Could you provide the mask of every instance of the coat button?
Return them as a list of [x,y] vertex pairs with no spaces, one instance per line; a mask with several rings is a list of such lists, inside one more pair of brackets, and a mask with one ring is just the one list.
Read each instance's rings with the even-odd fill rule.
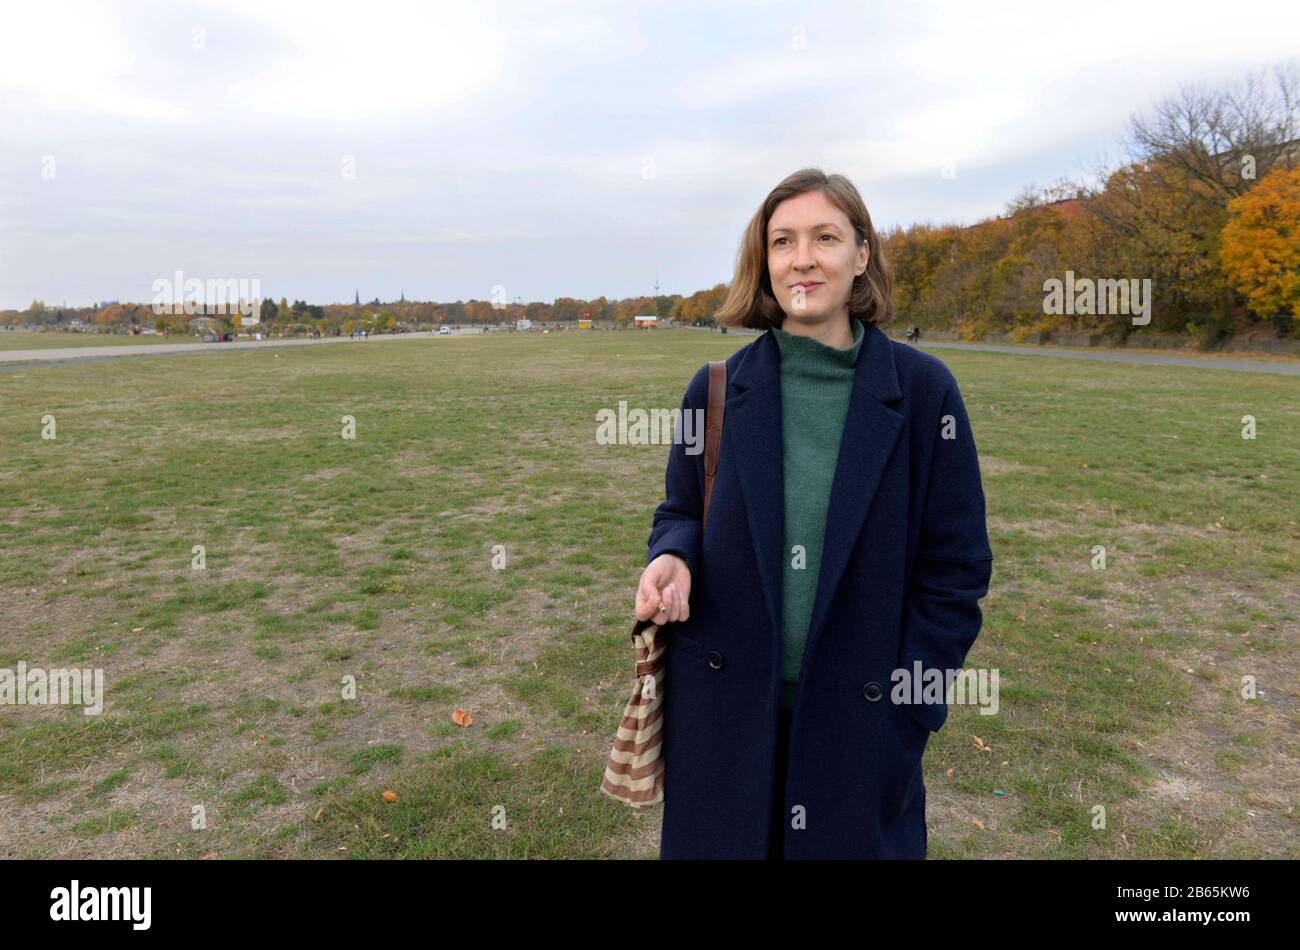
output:
[[865,698],[869,701],[874,702],[879,700],[883,694],[881,686],[876,682],[869,682],[865,685],[863,693]]
[[714,669],[721,669],[723,665],[723,657],[718,651],[710,651],[708,655],[708,662],[710,667]]

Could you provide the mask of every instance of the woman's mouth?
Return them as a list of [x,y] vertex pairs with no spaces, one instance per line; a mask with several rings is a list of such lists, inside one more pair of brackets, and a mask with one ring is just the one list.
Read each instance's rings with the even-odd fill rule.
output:
[[812,283],[801,283],[794,285],[794,289],[801,289],[806,292],[810,292],[816,289],[822,285],[819,281]]

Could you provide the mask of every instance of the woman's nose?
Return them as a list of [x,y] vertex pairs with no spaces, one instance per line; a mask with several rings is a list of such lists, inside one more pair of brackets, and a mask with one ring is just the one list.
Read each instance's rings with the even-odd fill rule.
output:
[[803,270],[809,268],[814,263],[811,248],[811,244],[805,243],[801,241],[798,246],[795,265],[797,269]]

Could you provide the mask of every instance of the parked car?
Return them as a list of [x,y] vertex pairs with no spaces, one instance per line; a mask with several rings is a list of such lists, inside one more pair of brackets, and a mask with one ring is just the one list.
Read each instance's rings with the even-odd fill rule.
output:
[[451,332],[450,328],[446,326],[440,327],[439,334],[442,335],[449,335]]

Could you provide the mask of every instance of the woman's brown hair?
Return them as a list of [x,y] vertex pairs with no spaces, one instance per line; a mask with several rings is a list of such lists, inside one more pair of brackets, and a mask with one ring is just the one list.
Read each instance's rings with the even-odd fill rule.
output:
[[776,207],[787,199],[817,189],[849,218],[857,247],[866,242],[870,254],[866,270],[854,280],[848,303],[850,319],[858,319],[866,325],[887,325],[893,318],[892,288],[893,274],[883,252],[882,244],[859,192],[847,178],[839,174],[827,175],[819,168],[804,168],[788,176],[771,191],[750,221],[741,240],[734,276],[727,297],[714,318],[722,325],[762,329],[781,326],[786,317],[772,291],[767,259],[767,226]]

